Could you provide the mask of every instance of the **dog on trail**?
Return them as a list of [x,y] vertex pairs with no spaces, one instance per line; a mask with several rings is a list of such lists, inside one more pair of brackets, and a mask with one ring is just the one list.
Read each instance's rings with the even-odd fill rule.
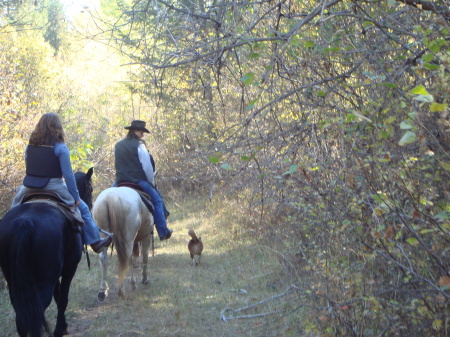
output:
[[194,231],[195,230],[189,229],[188,233],[191,237],[191,239],[188,244],[188,247],[192,261],[192,265],[195,266],[200,264],[200,260],[203,249],[203,244],[201,238],[202,237],[197,237],[197,236]]

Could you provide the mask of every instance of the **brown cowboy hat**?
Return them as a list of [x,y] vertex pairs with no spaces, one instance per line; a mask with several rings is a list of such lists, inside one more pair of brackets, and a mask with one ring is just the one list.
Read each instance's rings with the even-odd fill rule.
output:
[[146,121],[137,120],[133,120],[130,126],[125,127],[125,129],[131,130],[135,130],[142,131],[148,133],[150,133],[150,131],[144,127],[146,126]]

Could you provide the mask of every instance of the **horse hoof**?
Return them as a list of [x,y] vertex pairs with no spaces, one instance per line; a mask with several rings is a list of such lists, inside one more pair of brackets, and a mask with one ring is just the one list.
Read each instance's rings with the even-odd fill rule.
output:
[[141,283],[145,285],[151,284],[149,283],[151,282],[147,279],[148,280],[142,280]]
[[104,291],[100,291],[98,294],[98,297],[97,298],[100,303],[103,303],[105,300],[107,296],[107,295]]

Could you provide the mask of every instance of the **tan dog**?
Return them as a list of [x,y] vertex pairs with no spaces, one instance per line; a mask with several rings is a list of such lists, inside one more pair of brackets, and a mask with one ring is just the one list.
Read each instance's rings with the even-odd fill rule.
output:
[[188,242],[188,247],[192,261],[192,265],[195,266],[199,264],[200,264],[200,260],[203,249],[203,244],[201,238],[202,237],[197,237],[194,231],[195,230],[190,229],[188,232],[192,239]]

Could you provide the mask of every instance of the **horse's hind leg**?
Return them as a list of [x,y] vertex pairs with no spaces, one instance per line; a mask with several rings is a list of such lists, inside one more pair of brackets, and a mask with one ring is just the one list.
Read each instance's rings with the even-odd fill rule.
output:
[[150,237],[147,237],[146,239],[142,241],[142,278],[141,283],[145,285],[149,284],[148,275],[147,276],[148,260],[148,254],[151,242]]
[[[135,283],[133,274],[132,257],[132,249],[131,251],[132,245],[126,252],[127,259],[122,263],[119,262],[119,270],[118,285],[119,289],[118,290],[118,294],[121,298],[125,298],[126,297],[124,287],[124,283],[127,272],[130,272],[131,276],[131,287],[132,285],[132,288],[134,283],[134,287],[133,291],[135,288]],[[131,270],[128,269],[131,268]]]
[[132,291],[136,290],[136,281],[134,275],[135,264],[138,265],[137,259],[133,254],[131,258],[130,257],[131,262],[130,267],[130,271],[131,287]]
[[101,268],[102,270],[102,276],[100,289],[98,295],[98,301],[102,304],[108,295],[109,286],[106,280],[107,271],[108,263],[107,250],[102,250],[104,251],[99,254]]

